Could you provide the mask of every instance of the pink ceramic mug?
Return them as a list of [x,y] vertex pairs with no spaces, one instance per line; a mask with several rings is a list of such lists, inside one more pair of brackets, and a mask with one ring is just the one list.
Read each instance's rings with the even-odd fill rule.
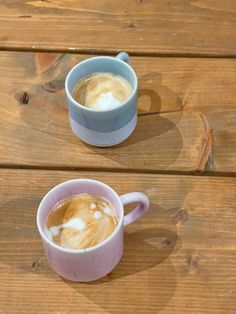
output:
[[[37,225],[43,244],[46,256],[50,265],[60,276],[73,281],[84,282],[96,280],[106,275],[111,272],[121,259],[123,252],[123,245],[124,227],[137,219],[145,213],[149,206],[149,200],[145,194],[137,192],[130,193],[120,196],[109,186],[99,181],[87,179],[75,179],[58,185],[48,192],[42,200],[39,206],[37,214]],[[86,249],[74,250],[63,248],[55,244],[48,239],[44,231],[47,217],[52,208],[60,201],[68,197],[80,193],[88,193],[104,197],[109,200],[117,211],[119,222],[115,230],[108,238],[98,245]],[[133,202],[139,202],[138,206],[131,212],[124,217],[124,205]]]

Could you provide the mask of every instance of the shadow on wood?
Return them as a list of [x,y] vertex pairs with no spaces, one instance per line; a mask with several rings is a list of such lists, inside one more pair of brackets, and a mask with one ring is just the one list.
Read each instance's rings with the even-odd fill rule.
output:
[[[85,296],[97,305],[107,311],[121,307],[126,298],[130,298],[130,311],[134,310],[138,305],[141,310],[145,311],[145,308],[154,309],[150,312],[156,313],[168,303],[174,293],[176,285],[176,274],[173,266],[170,260],[164,263],[175,247],[177,239],[176,233],[166,229],[152,228],[149,228],[130,233],[125,232],[125,248],[123,257],[117,267],[109,274],[105,277],[95,282],[80,284],[82,283],[72,283],[66,280],[65,283],[76,290],[77,294]],[[137,283],[140,280],[141,287],[145,286],[152,287],[152,292],[147,296]],[[107,302],[104,302],[104,298],[101,298],[101,292],[106,298]],[[114,296],[114,289],[118,292]],[[132,285],[135,280],[136,284]]]
[[[172,121],[162,116],[156,115],[147,115],[139,117],[137,126],[134,132],[127,140],[120,144],[110,148],[99,148],[90,146],[85,144],[92,154],[99,156],[100,155],[105,155],[108,159],[121,165],[121,168],[130,168],[130,166],[135,167],[135,159],[143,159],[142,166],[138,168],[151,169],[156,162],[155,156],[157,155],[162,156],[162,161],[163,168],[167,169],[178,159],[183,147],[183,142],[182,135],[178,127],[178,123],[183,113],[178,113],[172,116]],[[165,144],[169,142],[169,146]],[[108,160],[107,164],[111,164]]]
[[[167,86],[163,85],[163,77],[161,73],[156,71],[149,72],[139,77],[138,103],[139,113],[143,114],[148,113],[158,113],[162,111],[165,112],[165,108],[171,107],[173,112],[173,105],[175,105],[177,110],[181,110],[183,106],[183,102],[182,98]],[[164,110],[162,107],[163,104]]]
[[98,281],[89,284],[96,285],[100,283],[109,282],[125,276],[134,275],[137,273],[144,271],[164,262],[166,258],[170,255],[174,248],[176,244],[177,238],[177,234],[172,231],[165,229],[151,228],[144,229],[131,233],[125,232],[125,240],[124,253],[122,258],[120,262],[117,266],[112,272],[102,279]]

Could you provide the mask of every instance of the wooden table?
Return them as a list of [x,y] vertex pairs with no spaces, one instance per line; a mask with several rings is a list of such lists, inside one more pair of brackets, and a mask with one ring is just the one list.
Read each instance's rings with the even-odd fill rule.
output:
[[[236,0],[230,0],[139,0],[95,1],[71,0],[61,1],[47,0],[11,1],[3,0],[0,4],[0,162],[1,169],[0,186],[0,313],[230,313],[236,312],[236,118]],[[126,229],[124,256],[116,269],[105,278],[89,284],[73,283],[60,279],[48,266],[36,227],[35,217],[39,201],[49,189],[63,181],[79,177],[94,178],[109,184],[120,193],[143,190],[151,199],[151,207],[149,213]],[[133,66],[139,78],[139,117],[137,129],[127,141],[113,148],[96,148],[84,144],[73,135],[69,126],[64,89],[65,76],[73,65],[95,54],[113,55],[123,50],[130,53]]]

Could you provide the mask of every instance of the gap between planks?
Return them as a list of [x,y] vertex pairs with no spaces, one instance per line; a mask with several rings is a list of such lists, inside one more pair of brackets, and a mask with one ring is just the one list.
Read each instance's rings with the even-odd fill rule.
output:
[[[113,56],[119,53],[122,49],[121,50],[91,49],[67,48],[68,49],[59,48],[55,49],[51,48],[35,48],[27,47],[1,46],[0,44],[0,51],[9,51],[34,53],[38,52],[45,53],[65,53],[70,54],[93,55],[107,55]],[[236,53],[227,55],[223,54],[222,55],[211,53],[193,53],[189,52],[183,53],[182,52],[176,53],[158,52],[136,51],[131,51],[127,50],[128,54],[133,57],[157,57],[162,58],[160,57],[167,58],[201,58],[232,59],[236,59]]]
[[95,172],[102,173],[100,172],[113,173],[121,173],[134,174],[163,175],[176,176],[176,175],[180,176],[211,177],[225,177],[232,178],[236,177],[236,173],[222,172],[192,171],[171,171],[165,170],[161,171],[159,170],[157,171],[145,169],[144,170],[136,169],[130,169],[108,168],[84,167],[57,166],[29,165],[20,165],[0,164],[0,169],[17,170],[23,170],[56,171],[69,171],[74,172],[78,171],[91,172]]

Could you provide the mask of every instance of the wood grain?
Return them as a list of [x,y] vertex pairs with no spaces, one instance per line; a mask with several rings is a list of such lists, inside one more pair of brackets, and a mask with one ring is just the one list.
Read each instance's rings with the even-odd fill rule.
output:
[[121,0],[115,1],[103,0],[99,1],[87,0],[69,0],[63,1],[47,0],[43,1],[37,0],[29,0],[25,1],[19,0],[13,1],[3,0],[0,4],[0,49],[68,51],[96,53],[112,53],[123,50],[136,54],[201,55],[236,56],[236,5],[235,0],[220,1],[216,0],[148,0]]
[[[0,313],[40,313],[44,312],[115,313],[127,312],[132,313],[234,313],[236,306],[236,234],[235,230],[236,208],[236,178],[177,176],[142,174],[121,174],[109,172],[105,173],[25,170],[6,170],[0,170],[0,193],[5,196],[0,198],[0,274],[1,278],[0,293]],[[36,211],[40,200],[49,189],[62,181],[81,177],[94,178],[111,185],[119,194],[135,191],[143,191],[149,196],[151,203],[150,211],[135,223],[127,227],[125,234],[125,253],[117,268],[105,278],[94,283],[86,284],[71,283],[60,278],[50,269],[45,259],[35,222]]]
[[65,77],[71,67],[88,56],[31,53],[1,52],[0,57],[0,144],[0,164],[10,166],[64,167],[94,169],[109,169],[137,171],[163,171],[190,172],[203,171],[223,173],[234,173],[236,169],[236,132],[235,128],[236,118],[236,75],[236,61],[232,59],[159,58],[143,57],[132,57],[132,64],[137,73],[139,80],[139,117],[138,126],[134,134],[124,143],[114,148],[100,149],[85,145],[72,134],[67,117],[67,109],[64,92],[64,83]]

